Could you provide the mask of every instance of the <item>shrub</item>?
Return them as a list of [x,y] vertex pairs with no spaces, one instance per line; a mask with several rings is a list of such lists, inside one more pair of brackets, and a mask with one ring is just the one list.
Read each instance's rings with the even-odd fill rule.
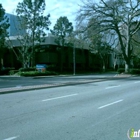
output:
[[119,68],[117,71],[119,74],[125,72],[125,68]]
[[[129,73],[132,74],[140,74],[140,69],[130,69]],[[118,73],[122,73],[125,72],[125,68],[119,68],[118,71]]]
[[19,71],[22,72],[35,71],[36,71],[36,68],[20,68]]
[[140,69],[130,69],[130,73],[133,74],[140,74]]
[[19,72],[19,70],[10,70],[9,73],[11,75],[13,75]]
[[56,72],[48,71],[44,72],[32,71],[29,71],[25,72],[19,72],[18,74],[21,76],[44,76],[53,75],[57,75],[57,73]]

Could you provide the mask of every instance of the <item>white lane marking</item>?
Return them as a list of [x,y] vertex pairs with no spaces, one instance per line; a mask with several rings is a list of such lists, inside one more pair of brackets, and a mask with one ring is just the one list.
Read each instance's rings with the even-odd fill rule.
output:
[[13,140],[19,137],[20,136],[15,136],[13,137],[12,137],[4,139],[5,140]]
[[123,99],[116,101],[105,105],[98,108],[99,109],[101,109],[109,106],[123,101]]
[[59,99],[65,98],[78,95],[79,94],[72,94],[70,95],[69,95],[58,97],[47,99],[41,101],[49,101]]
[[140,81],[135,81],[137,82],[133,82],[136,83],[140,83]]
[[110,86],[105,88],[105,89],[109,89],[119,87],[121,86],[119,85],[115,86]]

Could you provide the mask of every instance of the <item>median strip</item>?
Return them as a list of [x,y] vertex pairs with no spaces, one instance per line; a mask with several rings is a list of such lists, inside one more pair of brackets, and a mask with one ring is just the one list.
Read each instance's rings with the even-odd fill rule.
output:
[[102,106],[97,109],[100,109],[113,105],[123,101],[123,99],[116,101]]
[[48,98],[50,99],[41,100],[44,102],[45,101],[49,101],[59,99],[70,97],[78,95],[79,94],[72,94],[70,95],[63,96],[52,98]]

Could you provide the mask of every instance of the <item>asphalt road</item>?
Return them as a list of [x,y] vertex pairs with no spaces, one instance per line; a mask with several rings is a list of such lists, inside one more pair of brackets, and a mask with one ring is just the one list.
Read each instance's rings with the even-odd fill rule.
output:
[[[44,89],[33,91],[19,92],[8,94],[4,94],[0,95],[0,140],[128,140],[127,133],[129,129],[131,133],[132,127],[137,132],[140,128],[140,86],[140,77],[133,77],[128,79],[111,80],[94,83],[83,84],[72,86],[59,87],[55,88]],[[140,138],[131,138],[134,139],[140,139]]]

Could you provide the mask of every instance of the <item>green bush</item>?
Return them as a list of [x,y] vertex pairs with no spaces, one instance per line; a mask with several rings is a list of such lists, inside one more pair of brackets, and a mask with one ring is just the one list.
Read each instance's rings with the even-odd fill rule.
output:
[[19,72],[19,70],[10,70],[9,73],[9,75],[13,75]]
[[22,72],[27,72],[32,71],[36,71],[36,68],[29,67],[31,68],[20,68],[19,71]]
[[130,69],[130,73],[133,74],[140,74],[140,69]]
[[25,72],[19,72],[17,73],[21,76],[44,76],[53,75],[57,75],[57,73],[56,72],[48,71],[44,72],[32,71],[29,71]]
[[125,72],[125,68],[119,68],[117,71],[119,74]]
[[[132,74],[140,74],[140,69],[130,69],[129,73]],[[125,68],[119,68],[118,71],[118,73],[122,73],[125,72]]]

